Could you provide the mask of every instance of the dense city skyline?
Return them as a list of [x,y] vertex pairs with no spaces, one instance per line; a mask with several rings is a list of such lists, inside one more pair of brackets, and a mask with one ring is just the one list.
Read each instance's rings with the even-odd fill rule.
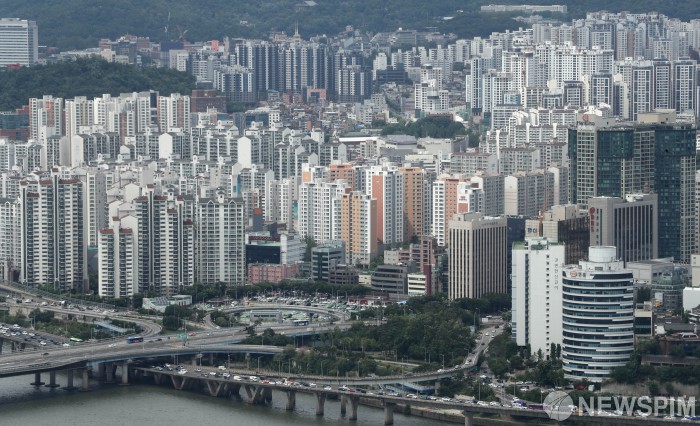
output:
[[[39,48],[41,29],[29,20],[0,19],[0,65],[3,73],[22,73],[22,68],[73,60],[80,65],[119,63],[150,69],[170,69],[193,76],[192,91],[164,94],[149,90],[61,98],[48,93],[27,98],[25,107],[0,114],[0,278],[33,288],[120,300],[140,295],[169,298],[197,285],[219,285],[230,291],[249,285],[319,282],[335,285],[360,285],[384,302],[404,303],[414,297],[447,296],[445,304],[509,294],[513,304],[507,329],[521,354],[532,362],[555,363],[564,381],[600,383],[635,361],[640,346],[664,339],[663,356],[675,350],[694,355],[700,340],[696,334],[673,340],[673,326],[660,338],[654,325],[662,316],[681,323],[700,305],[700,220],[696,123],[700,115],[699,57],[700,19],[685,21],[656,13],[589,12],[583,18],[561,19],[566,6],[518,6],[516,12],[555,13],[527,21],[528,27],[466,39],[433,30],[391,29],[371,34],[348,26],[341,34],[305,39],[298,31],[272,34],[269,39],[228,37],[190,42],[182,31],[177,39],[157,43],[137,34],[102,40],[87,50],[58,52]],[[494,5],[482,13],[514,12]]]

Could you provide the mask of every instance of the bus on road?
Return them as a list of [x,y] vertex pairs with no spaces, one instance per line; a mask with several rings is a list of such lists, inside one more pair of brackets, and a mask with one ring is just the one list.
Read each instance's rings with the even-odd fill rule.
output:
[[131,344],[132,343],[140,343],[144,341],[144,340],[143,336],[129,336],[131,337],[127,337],[127,343]]

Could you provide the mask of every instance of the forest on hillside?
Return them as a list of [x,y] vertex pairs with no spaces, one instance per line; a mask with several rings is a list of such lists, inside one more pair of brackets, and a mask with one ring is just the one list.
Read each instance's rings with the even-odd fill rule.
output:
[[0,72],[0,111],[15,109],[27,104],[29,98],[50,95],[55,97],[70,98],[77,96],[98,97],[106,93],[114,95],[149,90],[156,90],[162,95],[168,95],[172,93],[190,94],[195,85],[195,78],[189,74],[166,68],[141,68],[130,65],[108,62],[100,58],[94,57],[17,69],[5,69]]

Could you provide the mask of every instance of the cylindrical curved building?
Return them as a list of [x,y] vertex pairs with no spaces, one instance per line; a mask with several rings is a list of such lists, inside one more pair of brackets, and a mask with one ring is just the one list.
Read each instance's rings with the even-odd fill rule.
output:
[[581,261],[577,264],[564,267],[562,281],[563,331],[562,354],[564,372],[566,379],[599,382],[608,377],[613,369],[627,363],[634,348],[634,309],[632,272],[624,269],[624,262],[616,259],[616,248],[609,246],[591,246],[589,250],[589,261]]

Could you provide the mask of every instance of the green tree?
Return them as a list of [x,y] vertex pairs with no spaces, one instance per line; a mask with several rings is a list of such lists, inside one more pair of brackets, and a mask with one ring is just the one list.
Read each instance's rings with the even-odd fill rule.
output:
[[[125,93],[152,90],[158,91],[161,96],[177,92],[188,95],[195,86],[195,78],[189,74],[166,68],[141,68],[126,64],[110,63],[98,57],[89,57],[70,61],[66,61],[17,69],[0,71],[0,110],[9,110],[19,108],[27,104],[29,98],[50,95],[67,99],[77,96],[98,97],[105,93],[115,95]],[[91,283],[96,283],[94,278]]]
[[643,303],[647,301],[651,300],[651,288],[649,287],[641,287],[637,289],[636,296],[636,303]]

